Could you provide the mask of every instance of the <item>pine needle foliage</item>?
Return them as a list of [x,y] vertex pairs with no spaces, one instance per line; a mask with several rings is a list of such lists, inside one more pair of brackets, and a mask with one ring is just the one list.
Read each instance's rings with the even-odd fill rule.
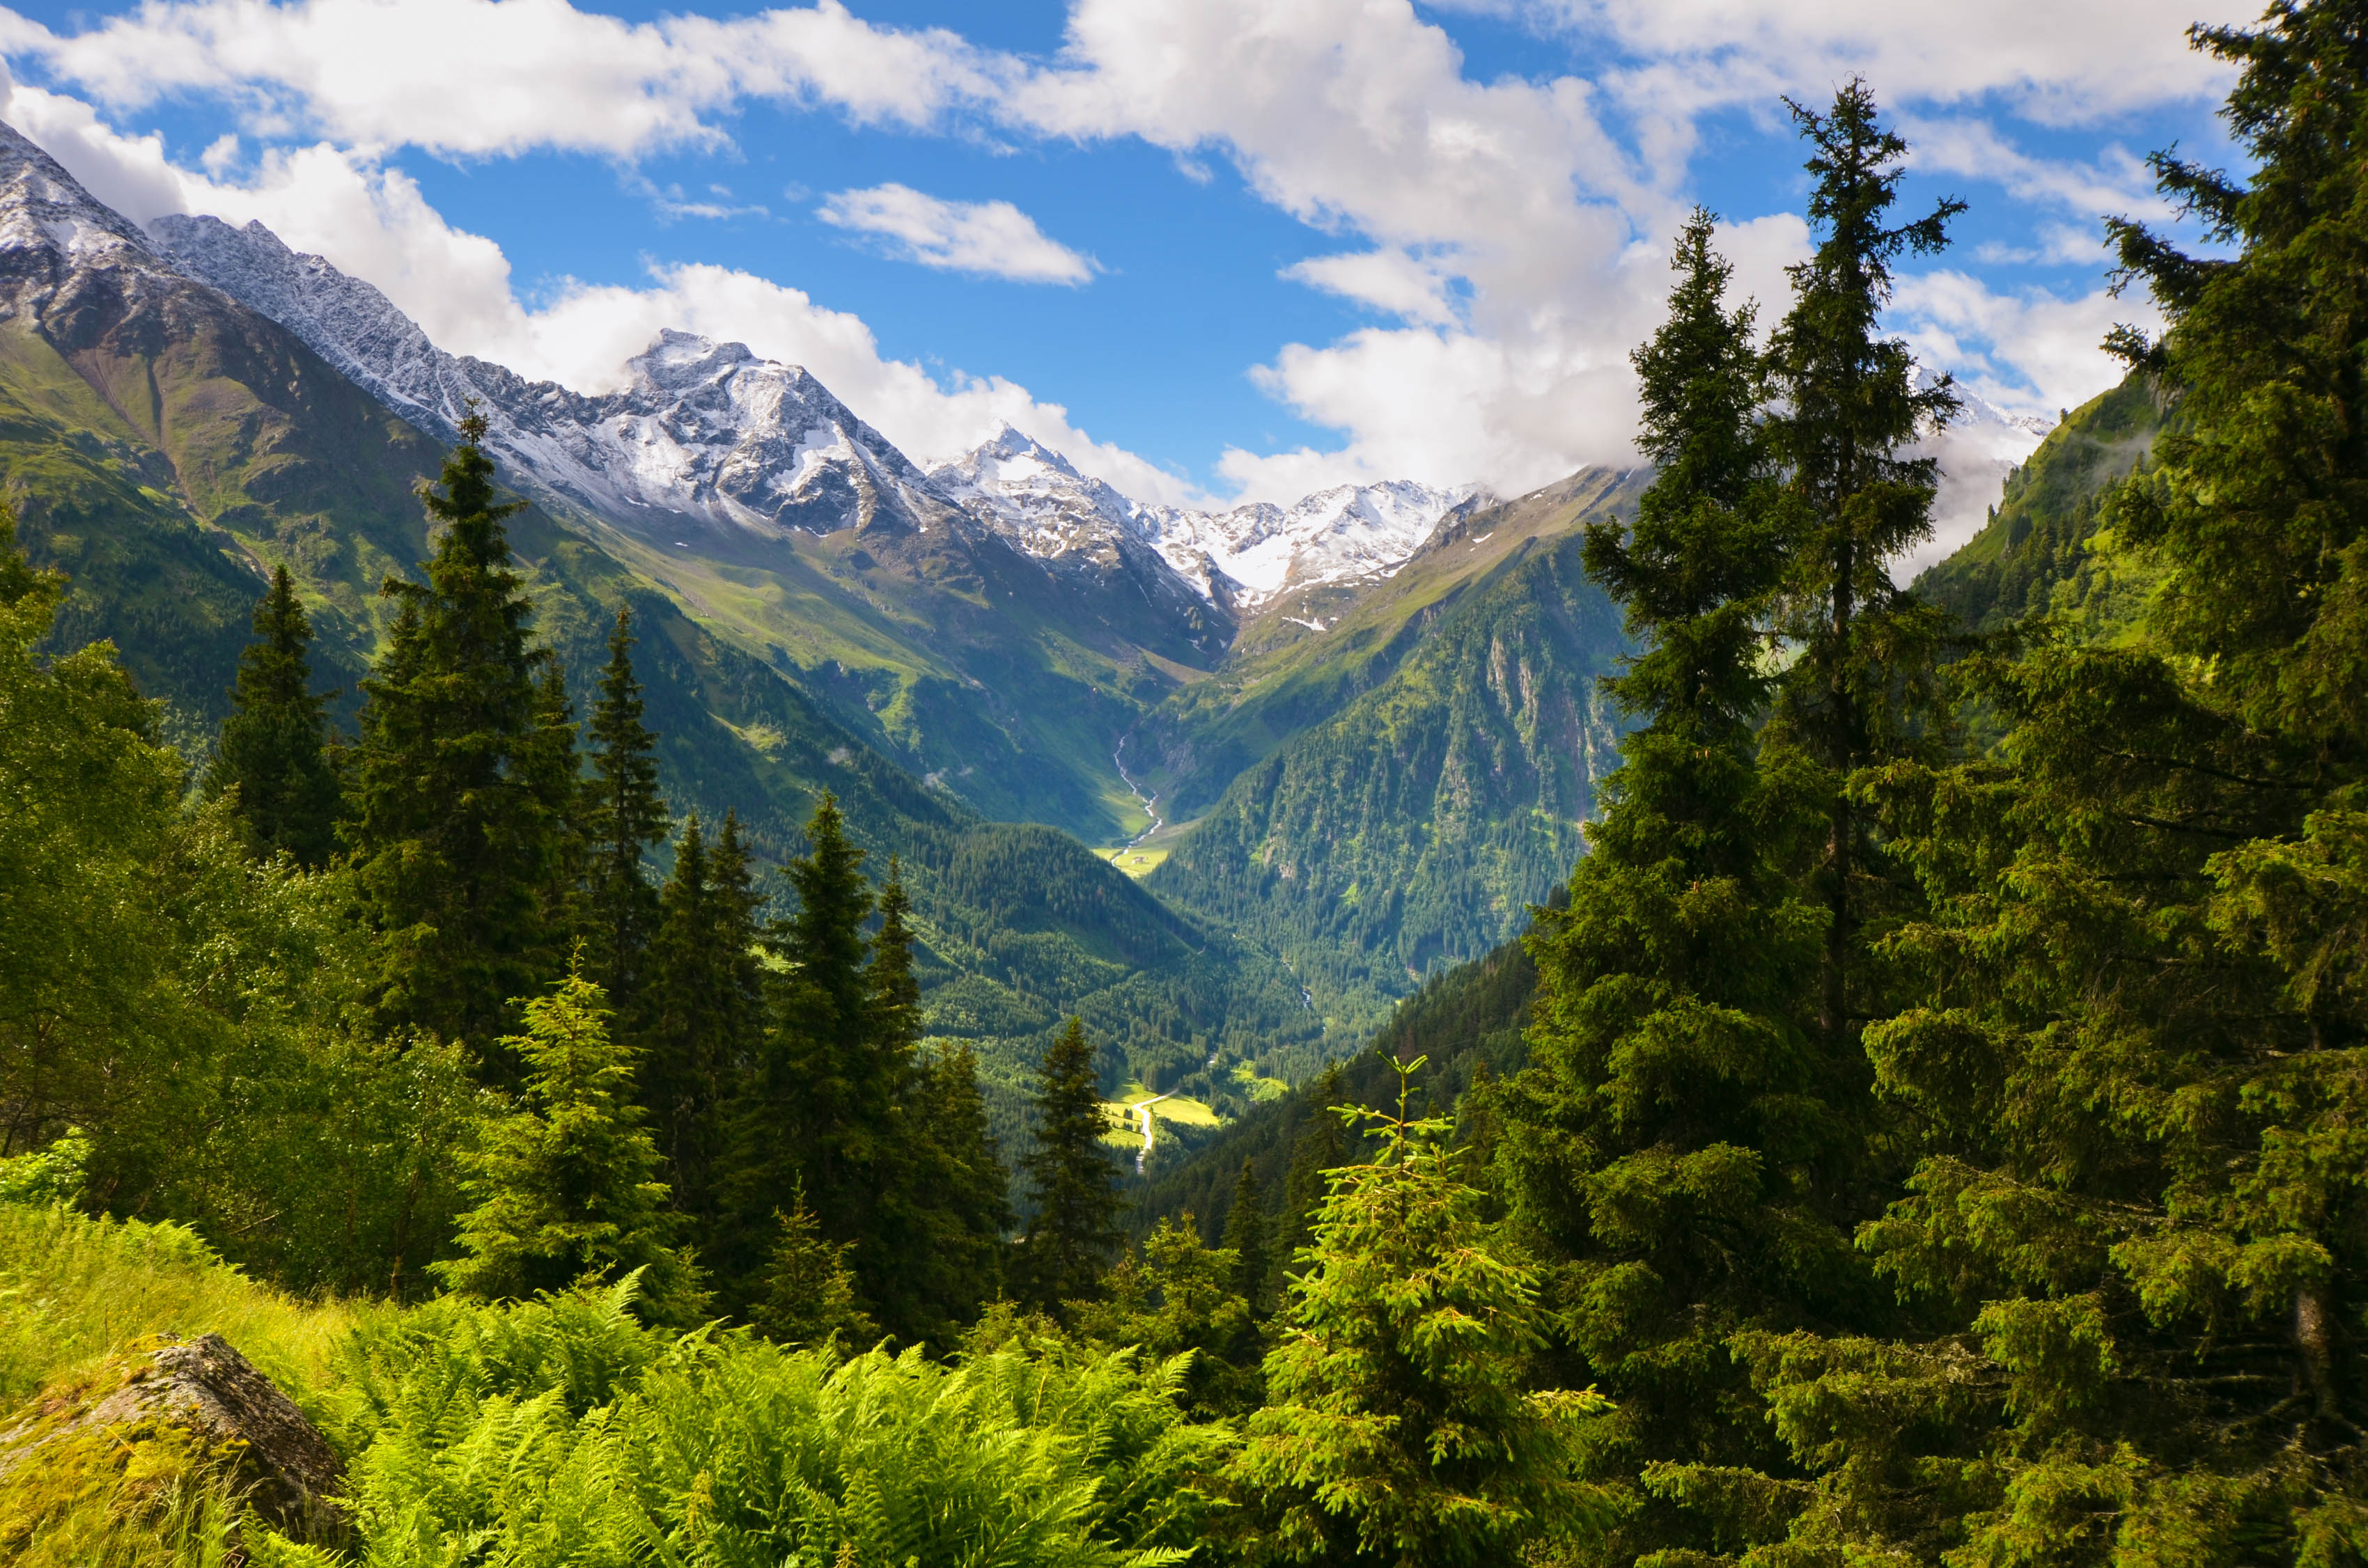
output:
[[2368,6],[2274,5],[2257,29],[2197,28],[2193,41],[2241,72],[2225,115],[2258,171],[2242,180],[2158,155],[2163,191],[2192,208],[2225,254],[2194,257],[2137,223],[2112,225],[2130,279],[2147,284],[2171,324],[2158,343],[2123,329],[2112,340],[2179,404],[2155,459],[2110,499],[2102,549],[2159,574],[2139,625],[2110,645],[2083,642],[2075,626],[2032,626],[2026,655],[1998,649],[1963,667],[1966,687],[2007,730],[1994,751],[1948,767],[1900,756],[1855,780],[1896,863],[1913,871],[1928,913],[1899,925],[1884,944],[1914,1004],[1864,1030],[1877,1091],[1920,1156],[1900,1196],[1858,1242],[1898,1294],[1904,1330],[1886,1335],[1755,1335],[1738,1340],[1776,1428],[1810,1480],[1762,1494],[1748,1562],[1939,1560],[1954,1564],[2351,1563],[2368,1548],[2368,1390],[2357,1335],[2368,1276],[2359,1145],[2368,1019],[2355,975],[2368,872],[2360,833],[2368,458],[2359,440],[2368,134]]
[[1229,1473],[1259,1517],[1251,1556],[1262,1561],[1437,1568],[1509,1562],[1524,1550],[1588,1534],[1604,1524],[1603,1494],[1577,1478],[1587,1420],[1606,1407],[1596,1394],[1531,1391],[1525,1373],[1546,1340],[1537,1270],[1493,1250],[1485,1233],[1483,1193],[1460,1178],[1445,1118],[1414,1119],[1407,1108],[1420,1059],[1402,1065],[1395,1114],[1335,1107],[1346,1124],[1373,1123],[1380,1145],[1372,1160],[1332,1171],[1302,1273],[1292,1284],[1279,1343],[1265,1359],[1268,1403],[1248,1419],[1245,1447]]
[[765,1034],[766,1005],[759,949],[762,908],[736,818],[728,812],[712,846],[697,815],[689,818],[677,845],[672,873],[658,893],[658,921],[649,952],[649,983],[640,1001],[640,1102],[650,1113],[650,1131],[664,1158],[666,1176],[678,1207],[701,1223],[712,1224],[722,1210],[731,1105],[743,1077],[755,1068]]
[[1823,813],[1800,768],[1764,761],[1758,730],[1777,680],[1763,654],[1801,540],[1799,514],[1768,440],[1763,355],[1753,340],[1753,307],[1728,302],[1729,267],[1713,247],[1713,218],[1698,210],[1678,238],[1668,321],[1634,356],[1644,393],[1644,444],[1660,467],[1628,535],[1600,528],[1588,538],[1588,560],[1644,649],[1609,687],[1636,719],[1563,907],[1537,910],[1528,946],[1539,974],[1529,1068],[1468,1099],[1470,1130],[1492,1147],[1511,1233],[1543,1261],[1565,1376],[1600,1387],[1618,1408],[1591,1427],[1581,1472],[1620,1500],[1618,1527],[1589,1550],[1590,1562],[1716,1550],[1720,1524],[1652,1482],[1662,1467],[1701,1465],[1753,1472],[1787,1468],[1728,1338],[1748,1325],[1844,1320],[1874,1292],[1850,1245],[1846,1179],[1856,1165],[1863,1078],[1825,1048],[1815,1005],[1827,914],[1802,883]]
[[586,968],[605,988],[620,1013],[637,1020],[639,998],[647,979],[646,958],[660,915],[658,893],[644,869],[644,856],[669,835],[669,814],[659,788],[654,735],[643,722],[643,704],[631,653],[635,642],[631,609],[620,609],[613,627],[598,697],[587,727],[589,769],[580,817],[586,846]]
[[324,710],[334,693],[313,691],[308,653],[313,630],[285,564],[274,566],[270,586],[254,614],[254,639],[242,654],[232,704],[202,785],[209,799],[234,790],[234,813],[249,853],[264,858],[284,851],[308,869],[324,867],[335,851],[343,792],[328,751],[331,738]]
[[641,1278],[640,1301],[654,1320],[685,1326],[697,1320],[705,1301],[695,1267],[675,1244],[680,1227],[657,1173],[659,1155],[629,1094],[635,1068],[631,1049],[611,1038],[603,992],[579,973],[525,1004],[526,1033],[506,1041],[523,1065],[526,1079],[519,1108],[490,1122],[465,1158],[464,1188],[477,1202],[459,1221],[461,1256],[434,1266],[452,1289],[498,1301],[566,1289],[580,1280],[633,1275]]
[[[521,586],[503,522],[523,504],[497,502],[482,418],[472,414],[442,471],[441,488],[423,488],[420,495],[441,531],[421,584],[390,576],[381,591],[396,606],[381,657],[366,681],[346,835],[362,902],[381,939],[377,1012],[387,1026],[416,1026],[484,1050],[510,1030],[512,997],[531,994],[562,966],[546,922],[559,836],[574,801],[573,771],[553,767],[541,682],[551,655],[532,646],[532,605]],[[497,1077],[511,1064],[491,1057]]]
[[1017,1260],[1027,1300],[1047,1311],[1098,1295],[1102,1274],[1119,1250],[1117,1171],[1100,1142],[1108,1126],[1093,1051],[1079,1018],[1073,1017],[1040,1063],[1034,1103],[1036,1121],[1031,1150],[1020,1162],[1034,1206]]

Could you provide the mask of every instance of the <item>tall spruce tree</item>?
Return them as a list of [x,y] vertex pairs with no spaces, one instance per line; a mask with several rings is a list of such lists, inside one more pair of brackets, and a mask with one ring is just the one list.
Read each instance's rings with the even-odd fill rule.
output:
[[254,617],[254,639],[242,654],[233,701],[202,786],[208,799],[236,790],[233,810],[242,840],[258,858],[284,852],[309,868],[324,866],[336,848],[336,827],[342,802],[341,787],[329,754],[330,734],[324,710],[332,693],[313,691],[308,651],[313,632],[287,568],[279,563]]
[[[858,1308],[882,1316],[888,1302],[907,1305],[902,1238],[894,1225],[911,1157],[906,1124],[913,1065],[908,1044],[882,1042],[865,927],[877,901],[834,797],[825,792],[806,826],[808,852],[781,868],[797,901],[791,912],[772,923],[767,941],[780,963],[769,985],[769,1028],[734,1110],[725,1234],[719,1258],[729,1258],[728,1278],[751,1283],[768,1251],[793,1187],[803,1191],[828,1242],[845,1245],[861,1293]],[[912,1323],[882,1315],[892,1333],[911,1334]]]
[[1017,1259],[1026,1300],[1047,1311],[1059,1311],[1066,1301],[1093,1298],[1119,1249],[1117,1170],[1100,1142],[1109,1128],[1092,1050],[1079,1018],[1073,1017],[1041,1062],[1033,1104],[1037,1119],[1031,1150],[1020,1162],[1035,1208]]
[[1220,1243],[1221,1248],[1234,1254],[1235,1264],[1231,1284],[1233,1290],[1248,1303],[1254,1312],[1259,1311],[1269,1271],[1268,1260],[1269,1221],[1264,1210],[1263,1196],[1249,1160],[1245,1158],[1233,1192]]
[[1668,322],[1634,356],[1642,394],[1642,446],[1659,469],[1630,530],[1597,527],[1586,546],[1589,569],[1622,609],[1641,651],[1608,686],[1620,707],[1643,722],[1627,737],[1563,908],[1537,909],[1528,946],[1540,971],[1530,1066],[1486,1097],[1512,1233],[1545,1261],[1567,1381],[1598,1385],[1616,1404],[1586,1449],[1585,1472],[1620,1499],[1619,1525],[1591,1549],[1606,1563],[1654,1553],[1713,1553],[1732,1531],[1691,1494],[1664,1484],[1674,1466],[1759,1473],[1784,1463],[1727,1337],[1756,1322],[1832,1321],[1862,1290],[1842,1199],[1861,1087],[1822,1049],[1814,1017],[1820,913],[1795,887],[1816,817],[1793,772],[1762,769],[1755,727],[1769,699],[1766,644],[1798,529],[1764,438],[1763,389],[1751,307],[1727,303],[1728,265],[1713,250],[1713,219],[1698,210],[1678,240]]
[[634,642],[631,609],[620,609],[609,642],[609,656],[587,727],[590,767],[581,814],[586,860],[584,924],[586,970],[609,990],[620,1015],[638,1023],[646,953],[659,922],[659,897],[643,864],[649,848],[664,842],[669,830],[668,812],[659,790],[654,735],[643,723],[643,703],[631,658]]
[[641,1270],[638,1307],[651,1321],[686,1328],[697,1321],[704,1301],[696,1267],[676,1244],[680,1226],[658,1175],[659,1156],[629,1095],[634,1066],[632,1050],[611,1038],[603,994],[586,979],[572,973],[550,993],[525,1004],[526,1030],[507,1043],[525,1068],[524,1090],[518,1109],[492,1120],[466,1161],[465,1189],[477,1202],[460,1222],[461,1256],[431,1267],[454,1289],[499,1300],[564,1290],[587,1278],[607,1279]]
[[561,662],[555,657],[543,658],[536,685],[534,731],[524,751],[520,778],[541,808],[546,832],[541,874],[535,892],[540,945],[532,953],[537,968],[551,972],[580,967],[580,950],[590,921],[586,883],[590,846],[585,827],[582,759],[578,745],[580,727]]
[[1903,1199],[1861,1237],[1924,1332],[1886,1342],[1775,1335],[1745,1344],[1779,1431],[1813,1475],[1769,1551],[1793,1560],[2220,1563],[2353,1562],[2368,1545],[2368,1371],[2359,1347],[2368,1256],[2359,1131],[2368,1120],[2368,1006],[2359,961],[2367,910],[2368,445],[2362,445],[2368,280],[2368,5],[2274,5],[2259,29],[2196,28],[2194,41],[2240,71],[2225,116],[2257,172],[2242,180],[2159,155],[2164,194],[2189,206],[2224,254],[2197,257],[2135,222],[2114,225],[2124,267],[2151,288],[2170,325],[2158,343],[2124,328],[2112,339],[2178,407],[2153,463],[2114,495],[2098,552],[2160,574],[2137,637],[2105,647],[2038,625],[2027,654],[1971,660],[1966,682],[2008,730],[1995,751],[1948,768],[1892,766],[1867,790],[1892,853],[1921,878],[1931,913],[1891,940],[1918,1003],[1865,1032],[1879,1086],[1922,1156]]
[[1548,1326],[1535,1269],[1498,1255],[1485,1233],[1482,1193],[1458,1178],[1445,1119],[1414,1119],[1406,1108],[1419,1059],[1403,1066],[1395,1117],[1343,1107],[1343,1115],[1378,1122],[1379,1146],[1372,1159],[1335,1171],[1282,1316],[1281,1339],[1265,1359],[1267,1403],[1247,1420],[1247,1439],[1227,1477],[1250,1502],[1252,1561],[1452,1568],[1568,1555],[1601,1533],[1612,1500],[1577,1477],[1588,1421],[1604,1403],[1593,1394],[1528,1390],[1529,1364]]
[[898,862],[891,858],[889,878],[879,894],[881,926],[873,940],[868,979],[875,1070],[894,1076],[901,1159],[890,1176],[897,1185],[883,1195],[872,1242],[880,1315],[908,1338],[945,1346],[996,1290],[1002,1233],[1009,1222],[1007,1179],[996,1156],[975,1080],[974,1060],[967,1047],[921,1061],[922,1013],[910,912]]
[[727,1112],[760,1052],[766,1024],[763,971],[758,956],[761,909],[735,816],[728,812],[711,851],[698,817],[689,818],[677,847],[673,872],[659,893],[659,921],[649,949],[648,978],[640,1006],[641,1096],[677,1204],[702,1231],[716,1221],[727,1148]]
[[483,451],[484,419],[472,414],[442,471],[441,490],[423,489],[423,500],[441,530],[423,584],[390,577],[381,590],[397,607],[379,665],[366,680],[346,832],[360,900],[379,937],[374,1002],[384,1024],[420,1027],[487,1051],[498,1072],[514,997],[533,993],[549,977],[557,943],[544,913],[562,821],[550,797],[552,772],[539,676],[551,657],[531,645],[532,608],[515,569],[503,521],[522,505],[495,501],[493,460]]
[[1795,299],[1770,341],[1767,367],[1777,403],[1763,428],[1770,454],[1782,470],[1795,527],[1780,626],[1800,654],[1781,687],[1771,739],[1819,772],[1828,823],[1818,879],[1827,915],[1821,1004],[1826,1049],[1839,1059],[1856,1052],[1855,1022],[1874,1013],[1873,998],[1854,994],[1853,971],[1883,912],[1884,869],[1870,847],[1868,824],[1848,785],[1852,770],[1911,751],[1935,721],[1930,676],[1942,615],[1895,585],[1891,569],[1907,551],[1930,538],[1937,460],[1907,454],[1918,438],[1945,426],[1960,405],[1947,376],[1920,388],[1908,346],[1879,330],[1898,257],[1944,249],[1948,224],[1965,204],[1950,199],[1907,223],[1887,223],[1906,166],[1907,142],[1882,125],[1873,96],[1862,80],[1852,80],[1824,114],[1787,101],[1811,152],[1808,217],[1819,242],[1810,259],[1789,268]]

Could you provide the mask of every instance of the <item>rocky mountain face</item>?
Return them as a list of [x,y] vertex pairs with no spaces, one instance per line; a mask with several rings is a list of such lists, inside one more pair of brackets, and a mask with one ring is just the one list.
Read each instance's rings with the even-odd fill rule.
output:
[[1173,597],[1167,572],[1206,604],[1249,612],[1295,590],[1379,579],[1405,562],[1446,514],[1475,496],[1406,482],[1333,487],[1286,507],[1261,502],[1217,513],[1139,503],[1009,426],[964,457],[925,472],[801,368],[759,358],[744,347],[671,331],[629,364],[626,390],[595,398],[439,349],[375,287],[287,246],[258,222],[236,229],[212,217],[166,216],[153,225],[156,247],[191,272],[291,330],[329,362],[426,430],[449,438],[470,399],[489,420],[489,444],[529,486],[657,539],[688,522],[757,532],[926,529],[970,517],[1039,561],[1087,572],[1138,577],[1156,597]]
[[656,539],[696,528],[776,535],[784,530],[919,530],[950,525],[957,514],[913,463],[802,369],[760,359],[744,347],[670,331],[628,365],[629,386],[607,396],[587,397],[549,381],[529,381],[501,366],[441,351],[373,285],[343,274],[320,256],[293,252],[259,222],[236,229],[215,218],[170,215],[153,225],[157,247],[190,272],[295,333],[333,366],[427,432],[449,439],[472,400],[488,422],[487,446],[523,486]]

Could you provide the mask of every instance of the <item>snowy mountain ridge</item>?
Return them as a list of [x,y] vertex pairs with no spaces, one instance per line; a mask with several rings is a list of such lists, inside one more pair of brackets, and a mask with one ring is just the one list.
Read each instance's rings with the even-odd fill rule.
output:
[[632,378],[623,392],[590,398],[552,382],[531,382],[501,366],[446,353],[372,285],[342,273],[323,258],[293,252],[258,222],[238,229],[210,217],[166,216],[151,226],[159,248],[192,274],[290,329],[331,364],[414,422],[449,438],[472,397],[488,423],[487,444],[528,483],[586,506],[613,522],[658,537],[662,517],[746,529],[927,528],[946,524],[955,513],[917,468],[802,369],[759,358],[744,347],[671,331],[627,365]]
[[375,286],[286,245],[264,225],[176,215],[151,225],[154,246],[183,269],[289,328],[336,368],[415,423],[450,438],[472,398],[488,422],[487,444],[531,487],[557,494],[655,540],[668,533],[667,517],[745,529],[933,528],[967,516],[1041,562],[1110,569],[1146,551],[1198,598],[1238,613],[1295,588],[1387,576],[1473,489],[1442,491],[1407,482],[1334,487],[1285,508],[1261,503],[1216,513],[1141,504],[1009,426],[969,454],[926,473],[802,368],[761,358],[746,347],[671,330],[631,362],[626,390],[597,398],[441,349]]
[[1448,513],[1481,496],[1476,485],[1448,491],[1404,481],[1334,487],[1304,498],[1289,508],[1258,502],[1219,512],[1138,503],[1099,479],[1082,474],[1066,459],[1007,424],[996,436],[962,458],[928,471],[940,493],[996,525],[1022,550],[1049,560],[1132,539],[1151,548],[1205,599],[1240,610],[1253,610],[1292,590],[1386,576],[1411,557]]

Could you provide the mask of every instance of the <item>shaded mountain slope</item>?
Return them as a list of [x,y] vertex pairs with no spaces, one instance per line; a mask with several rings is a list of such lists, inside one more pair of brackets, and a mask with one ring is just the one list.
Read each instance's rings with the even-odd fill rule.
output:
[[1128,736],[1125,757],[1140,781],[1158,794],[1163,815],[1179,823],[1208,810],[1240,774],[1388,679],[1464,596],[1485,589],[1546,541],[1562,538],[1593,517],[1631,508],[1644,476],[1628,471],[1591,469],[1509,502],[1451,515],[1408,562],[1387,579],[1326,598],[1304,593],[1243,626],[1229,662],[1212,676],[1178,692]]
[[[2143,462],[2165,420],[2167,410],[2151,377],[2135,372],[2119,386],[2073,411],[2007,479],[2001,499],[1984,528],[1958,551],[1920,575],[1913,585],[1918,594],[1950,610],[1975,631],[1993,631],[2050,607],[2071,608],[2096,591],[2124,598],[2133,585],[2124,573],[2118,593],[2098,577],[2099,562],[2089,548],[2103,521],[2099,514],[2105,491]],[[2134,620],[2136,604],[2095,607],[2108,620]],[[2070,584],[2070,598],[2057,606],[2058,589]]]
[[[1458,573],[1457,554],[1495,531],[1485,513],[1440,540],[1401,575],[1417,577],[1393,611],[1414,640],[1386,677],[1238,775],[1148,881],[1155,891],[1284,956],[1310,993],[1311,1005],[1343,1027],[1360,1032],[1434,969],[1483,955],[1522,927],[1529,904],[1547,897],[1579,855],[1597,779],[1615,765],[1619,724],[1599,685],[1624,648],[1616,610],[1583,574],[1578,521],[1594,508],[1622,506],[1631,487],[1608,478],[1577,492],[1552,493],[1518,544],[1470,575]],[[1359,678],[1324,666],[1292,673],[1310,688],[1341,690]],[[1391,619],[1378,615],[1368,670],[1386,657]],[[1422,599],[1425,582],[1444,586],[1435,598]]]
[[1508,1076],[1527,1062],[1525,1035],[1537,981],[1536,969],[1518,941],[1508,941],[1479,959],[1438,974],[1399,1005],[1364,1048],[1342,1063],[1337,1095],[1319,1092],[1320,1081],[1309,1082],[1259,1106],[1202,1143],[1165,1155],[1155,1153],[1129,1220],[1139,1236],[1161,1219],[1194,1215],[1212,1245],[1220,1236],[1240,1168],[1247,1162],[1266,1198],[1269,1214],[1278,1211],[1298,1138],[1331,1114],[1326,1102],[1394,1108],[1397,1080],[1379,1052],[1405,1061],[1429,1057],[1417,1080],[1422,1114],[1452,1114],[1477,1074]]

